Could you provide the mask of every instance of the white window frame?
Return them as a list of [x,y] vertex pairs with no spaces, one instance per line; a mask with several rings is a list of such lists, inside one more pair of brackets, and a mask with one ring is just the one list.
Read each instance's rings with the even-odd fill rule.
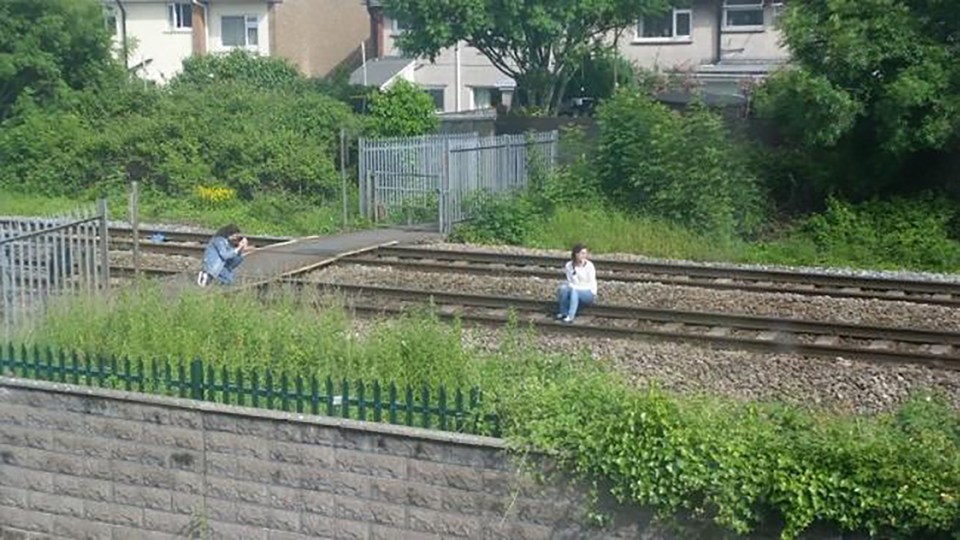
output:
[[406,28],[401,27],[400,23],[396,18],[391,18],[391,30],[392,34],[396,35],[404,33],[406,30]]
[[[476,94],[478,90],[483,90],[489,92],[492,101],[495,92],[500,91],[500,88],[496,86],[470,86],[470,110],[489,110],[495,108],[493,105],[485,104],[483,109],[480,108],[477,103]],[[501,92],[501,101],[502,99],[502,90]]]
[[[432,92],[440,92],[440,106],[435,109],[438,111],[444,111],[446,103],[446,86],[421,86],[422,90],[429,95]],[[431,94],[431,100],[433,97]]]
[[[693,10],[685,8],[673,8],[671,14],[671,36],[667,37],[660,36],[654,37],[647,37],[643,36],[643,28],[644,18],[638,19],[635,31],[635,41],[643,43],[660,42],[692,42],[693,36]],[[687,15],[689,22],[689,34],[679,35],[677,33],[678,23],[677,25],[678,17],[683,15]]]
[[762,22],[758,25],[729,25],[729,15],[731,12],[760,11],[762,20],[765,21],[766,16],[765,11],[765,6],[766,2],[763,0],[755,0],[750,4],[730,4],[728,0],[724,0],[723,9],[723,18],[722,25],[724,31],[763,31],[766,23]]
[[784,0],[773,0],[772,4],[771,4],[773,12],[773,20],[775,24],[778,21],[782,15],[784,8]]
[[[220,16],[220,41],[222,47],[231,49],[236,48],[240,48],[258,50],[260,46],[261,38],[260,34],[259,17],[251,14],[225,14]],[[244,23],[243,32],[244,43],[241,45],[226,45],[223,41],[223,20],[226,18],[242,18]],[[249,39],[249,31],[254,28],[257,32],[257,44],[250,44]]]
[[[167,14],[169,29],[172,32],[184,32],[192,30],[192,11],[193,7],[190,2],[171,2],[167,4]],[[183,12],[184,8],[191,10],[190,26],[185,26]]]
[[104,24],[111,36],[116,36],[118,33],[119,20],[118,11],[115,5],[111,4],[104,4],[103,7]]

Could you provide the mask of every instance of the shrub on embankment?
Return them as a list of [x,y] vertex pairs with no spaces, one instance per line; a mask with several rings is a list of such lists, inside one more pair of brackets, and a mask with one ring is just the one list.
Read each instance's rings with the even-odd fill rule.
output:
[[625,503],[656,508],[664,518],[681,512],[712,520],[738,533],[781,526],[784,538],[793,538],[810,525],[824,523],[846,530],[872,533],[879,538],[949,539],[960,533],[960,414],[935,397],[918,395],[895,413],[869,417],[846,416],[773,404],[735,402],[727,399],[675,395],[652,388],[636,389],[595,359],[538,351],[529,335],[513,327],[505,331],[499,348],[484,349],[468,346],[459,325],[448,326],[425,314],[379,323],[364,323],[367,331],[359,333],[343,311],[318,297],[279,295],[265,305],[253,296],[189,293],[171,302],[156,287],[121,293],[113,298],[63,304],[53,309],[42,323],[22,336],[28,343],[143,358],[171,356],[202,358],[216,366],[245,369],[270,367],[278,377],[282,373],[448,386],[480,385],[514,448],[547,453],[591,484],[610,486],[614,495]]

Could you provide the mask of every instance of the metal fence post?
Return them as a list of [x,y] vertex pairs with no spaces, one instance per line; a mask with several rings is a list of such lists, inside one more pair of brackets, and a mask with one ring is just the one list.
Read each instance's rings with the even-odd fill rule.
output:
[[191,362],[190,371],[190,386],[191,390],[190,397],[196,400],[203,400],[204,394],[204,373],[202,360],[195,359]]

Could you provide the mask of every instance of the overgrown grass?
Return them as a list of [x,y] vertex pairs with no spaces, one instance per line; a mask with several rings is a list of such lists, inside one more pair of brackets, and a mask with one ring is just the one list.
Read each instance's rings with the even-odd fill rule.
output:
[[454,386],[472,386],[480,383],[481,357],[467,352],[461,345],[460,328],[441,324],[430,317],[413,315],[375,324],[369,333],[358,337],[344,311],[328,298],[280,291],[263,301],[250,294],[226,294],[190,290],[170,300],[159,285],[146,284],[105,296],[72,299],[54,305],[42,321],[23,331],[21,340],[29,344],[146,359],[169,357],[187,359],[201,358],[214,366],[245,369],[268,367],[293,374],[417,384],[424,382]]
[[530,224],[525,243],[533,247],[565,249],[578,242],[586,243],[596,253],[623,252],[664,258],[773,264],[960,272],[960,242],[949,238],[947,226],[950,216],[933,206],[902,202],[898,204],[874,204],[865,208],[835,203],[825,213],[797,223],[768,238],[753,242],[719,239],[693,233],[681,227],[649,218],[598,208],[562,207],[541,221]]
[[[243,231],[252,234],[302,236],[334,233],[342,228],[342,202],[332,201],[319,204],[290,195],[265,194],[257,195],[251,201],[235,200],[223,201],[215,204],[203,203],[192,198],[176,199],[168,196],[145,193],[140,198],[140,222],[188,225],[214,229],[231,222],[238,224]],[[53,215],[93,204],[93,200],[79,200],[6,191],[0,191],[0,215]],[[108,205],[111,219],[124,220],[129,219],[129,205],[126,195],[108,196]],[[348,217],[352,227],[357,227],[356,217],[352,212]],[[353,197],[348,203],[349,210],[357,207]]]
[[261,299],[248,292],[232,295],[196,289],[168,299],[160,286],[147,284],[109,296],[60,302],[38,324],[20,337],[29,344],[143,358],[166,357],[201,358],[216,366],[272,369],[279,372],[416,385],[480,386],[486,403],[502,419],[504,432],[516,449],[550,453],[569,471],[596,485],[610,485],[613,495],[624,503],[655,508],[665,518],[684,511],[740,533],[766,526],[785,527],[782,538],[790,539],[814,523],[829,523],[848,530],[869,531],[881,537],[946,539],[960,527],[960,415],[936,396],[918,396],[898,412],[874,417],[851,417],[773,404],[732,402],[728,399],[675,395],[652,388],[637,390],[608,367],[586,356],[542,353],[527,333],[509,326],[499,347],[484,351],[465,345],[460,325],[441,323],[427,311],[380,322],[365,321],[366,331],[360,332],[334,299],[286,290]]
[[[169,300],[157,285],[145,285],[108,297],[58,304],[41,324],[21,337],[29,343],[144,358],[172,355],[238,368],[269,367],[279,372],[417,385],[481,386],[487,406],[495,409],[514,448],[546,452],[588,483],[610,485],[613,495],[624,503],[655,508],[664,518],[685,511],[742,534],[763,526],[784,527],[782,538],[791,539],[813,524],[826,523],[883,537],[947,539],[960,526],[960,415],[934,396],[919,396],[896,413],[870,417],[851,417],[772,404],[733,402],[727,399],[675,395],[652,388],[639,391],[604,365],[585,356],[540,353],[527,334],[510,327],[498,349],[483,351],[465,345],[460,325],[442,324],[425,312],[373,324],[361,334],[334,301],[317,296],[280,292],[262,301],[251,294],[226,295],[195,290]],[[594,521],[607,522],[604,516],[593,514]]]

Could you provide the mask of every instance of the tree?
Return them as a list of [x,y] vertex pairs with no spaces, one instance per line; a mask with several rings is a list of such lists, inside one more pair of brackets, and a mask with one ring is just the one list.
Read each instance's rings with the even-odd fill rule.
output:
[[374,134],[381,136],[413,136],[426,134],[435,131],[439,124],[432,98],[415,85],[404,80],[395,82],[386,92],[372,94],[370,105],[371,129]]
[[927,167],[937,160],[930,157],[950,150],[960,137],[960,12],[952,0],[809,0],[791,3],[782,21],[784,40],[796,61],[793,70],[773,78],[758,94],[759,113],[777,126],[786,143],[814,150],[827,150],[824,157],[840,165],[835,174],[838,187],[859,198],[922,186],[917,180],[926,176],[915,168],[918,163]]
[[8,118],[18,99],[29,98],[43,104],[54,102],[65,90],[79,90],[96,86],[104,81],[108,74],[119,74],[119,66],[112,56],[110,35],[106,27],[101,3],[95,0],[5,0],[0,3],[0,119]]
[[256,55],[246,50],[236,49],[225,55],[203,55],[191,57],[183,61],[183,69],[172,81],[173,85],[183,84],[197,86],[216,85],[225,82],[232,82],[261,89],[278,90],[289,90],[304,89],[309,86],[309,82],[294,65],[285,59],[277,57],[267,57]]
[[520,104],[555,113],[571,79],[583,60],[611,50],[613,46],[611,37],[615,32],[633,24],[642,16],[659,13],[669,8],[670,0],[385,0],[384,5],[387,13],[408,28],[398,39],[399,47],[408,54],[425,56],[435,59],[441,51],[462,41],[477,49],[499,70],[516,81],[518,89],[517,95]]

